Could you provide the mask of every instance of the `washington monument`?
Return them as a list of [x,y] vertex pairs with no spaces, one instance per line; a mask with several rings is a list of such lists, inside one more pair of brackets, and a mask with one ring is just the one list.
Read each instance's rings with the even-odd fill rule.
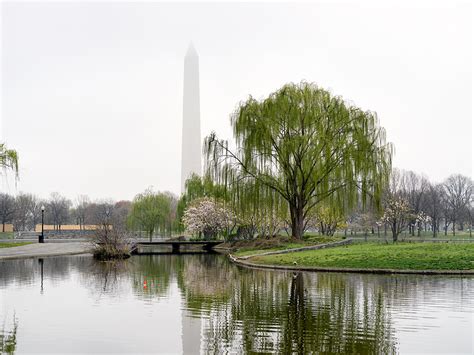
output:
[[193,173],[200,175],[202,174],[201,159],[202,150],[201,143],[200,116],[200,101],[199,78],[199,59],[196,50],[191,42],[185,56],[184,63],[183,101],[183,115],[182,138],[181,193],[185,191],[185,181]]

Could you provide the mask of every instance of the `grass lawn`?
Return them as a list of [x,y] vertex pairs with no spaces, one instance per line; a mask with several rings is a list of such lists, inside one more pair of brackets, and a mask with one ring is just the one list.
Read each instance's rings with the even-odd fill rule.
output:
[[32,244],[32,242],[4,242],[0,243],[0,248],[7,248],[21,246],[29,244]]
[[389,269],[403,269],[422,270],[426,269],[439,270],[474,270],[474,243],[420,243],[377,244],[377,243],[356,244],[326,249],[295,252],[286,254],[255,257],[250,260],[254,263],[280,265],[293,265],[295,261],[298,266],[331,267],[340,268]]
[[273,243],[267,241],[269,240],[262,240],[262,243],[258,243],[258,239],[252,243],[247,246],[243,245],[238,247],[238,249],[234,252],[231,253],[238,257],[247,256],[267,252],[284,250],[289,249],[298,248],[331,242],[341,240],[341,238],[334,237],[318,236],[313,236],[315,237],[310,237],[302,241],[288,240],[284,239],[276,245]]

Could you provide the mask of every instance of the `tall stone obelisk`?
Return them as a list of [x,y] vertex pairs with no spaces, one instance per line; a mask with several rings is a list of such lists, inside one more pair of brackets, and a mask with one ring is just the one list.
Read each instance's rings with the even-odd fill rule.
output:
[[199,58],[193,45],[191,42],[184,59],[184,71],[183,94],[183,115],[182,138],[182,154],[181,177],[181,192],[184,192],[185,181],[194,173],[198,175],[202,175],[201,158],[202,152],[200,122],[200,101],[199,78]]

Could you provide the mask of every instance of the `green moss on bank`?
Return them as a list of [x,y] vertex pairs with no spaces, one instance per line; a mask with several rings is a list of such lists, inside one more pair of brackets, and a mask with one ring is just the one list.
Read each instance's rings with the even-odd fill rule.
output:
[[296,261],[297,266],[320,267],[375,269],[434,270],[474,270],[474,243],[413,243],[381,244],[369,243],[367,244],[357,244],[325,249],[296,252],[285,254],[254,257],[249,261],[260,264],[281,265],[293,266]]

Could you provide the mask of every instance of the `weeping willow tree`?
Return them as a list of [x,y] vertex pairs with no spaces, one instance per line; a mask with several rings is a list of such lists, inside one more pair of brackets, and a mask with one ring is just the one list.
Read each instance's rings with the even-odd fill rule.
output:
[[239,227],[237,233],[239,238],[246,239],[252,239],[255,234],[270,237],[275,236],[287,223],[288,210],[286,201],[280,195],[266,185],[257,180],[245,179],[238,183],[234,183],[226,192],[228,205],[232,210],[237,219],[236,221]]
[[16,151],[14,150],[8,149],[4,143],[0,143],[0,167],[13,170],[17,175],[18,173],[18,155]]
[[225,186],[234,199],[239,199],[239,187],[250,184],[273,192],[286,201],[293,237],[301,239],[305,230],[308,213],[322,202],[334,210],[347,211],[361,198],[364,204],[370,199],[378,206],[391,169],[392,146],[385,142],[385,130],[379,126],[376,114],[345,103],[341,97],[337,97],[311,83],[303,82],[299,84],[288,84],[261,101],[250,98],[238,106],[231,118],[236,149],[230,147],[228,141],[218,139],[214,132],[205,139],[206,172],[216,183]]
[[157,230],[163,234],[171,234],[172,220],[171,222],[172,196],[169,194],[160,192],[156,193],[149,189],[148,189],[143,193],[139,194],[133,199],[131,210],[128,217],[128,223],[131,228],[137,230],[143,230],[147,232],[151,243],[153,234]]

